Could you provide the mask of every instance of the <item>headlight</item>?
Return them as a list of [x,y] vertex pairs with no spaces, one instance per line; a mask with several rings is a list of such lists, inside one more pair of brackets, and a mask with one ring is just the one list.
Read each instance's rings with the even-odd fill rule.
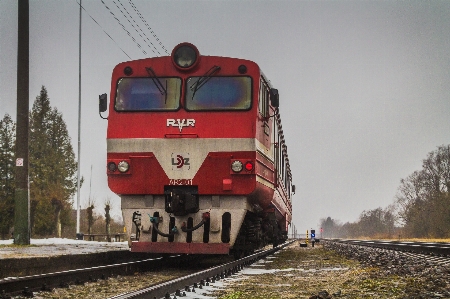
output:
[[187,43],[184,43],[177,45],[174,49],[172,53],[172,59],[176,66],[182,69],[188,69],[194,66],[194,65],[197,61],[199,54],[198,50],[197,49],[194,45]]
[[234,172],[241,172],[243,168],[243,166],[242,162],[239,161],[237,160],[233,162],[232,161],[231,168],[233,171]]
[[124,173],[128,171],[129,169],[129,163],[125,161],[122,161],[118,163],[118,170],[122,173]]

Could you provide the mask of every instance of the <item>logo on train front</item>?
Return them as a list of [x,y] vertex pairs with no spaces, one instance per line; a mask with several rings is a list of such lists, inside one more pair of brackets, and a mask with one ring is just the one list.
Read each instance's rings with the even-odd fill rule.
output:
[[183,128],[186,127],[190,126],[195,127],[195,119],[167,119],[167,127],[171,127],[170,126],[174,127],[178,127],[181,134]]
[[177,153],[172,153],[171,162],[172,166],[172,170],[189,170],[190,168],[190,162],[189,153],[181,153],[183,154]]

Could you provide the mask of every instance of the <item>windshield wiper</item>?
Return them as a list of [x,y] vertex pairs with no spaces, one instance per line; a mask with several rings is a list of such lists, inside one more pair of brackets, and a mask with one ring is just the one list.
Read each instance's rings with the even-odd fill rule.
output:
[[154,71],[151,67],[146,67],[146,70],[153,82],[158,89],[161,94],[161,95],[165,95],[165,105],[167,101],[167,81],[166,79],[166,84],[165,88],[164,86],[156,75]]
[[192,100],[193,100],[196,93],[203,85],[207,83],[212,76],[214,74],[221,69],[220,67],[215,65],[210,69],[194,83],[190,86],[190,89],[193,90]]

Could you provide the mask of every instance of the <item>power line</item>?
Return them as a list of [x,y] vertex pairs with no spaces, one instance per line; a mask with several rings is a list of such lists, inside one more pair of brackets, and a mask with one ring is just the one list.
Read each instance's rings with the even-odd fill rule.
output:
[[122,28],[132,40],[141,50],[146,56],[147,54],[147,52],[146,51],[142,49],[142,47],[136,40],[132,35],[125,27],[106,4],[103,0],[101,0],[105,7],[110,13]]
[[[129,0],[130,5],[132,6],[136,13],[140,18],[150,32],[162,48],[165,52],[165,53],[169,55],[169,53],[162,43],[156,35],[152,29],[148,24],[133,2],[132,0]],[[152,43],[151,43],[152,45],[154,44]]]
[[[141,28],[127,9],[119,0],[112,0],[112,1],[116,7],[127,21],[133,28],[145,44],[156,56],[160,56],[161,54],[157,47],[155,45]],[[142,46],[116,15],[110,7],[106,4],[104,0],[100,0],[104,6],[109,12],[111,16],[115,19],[120,26],[138,47],[145,56],[147,53]],[[148,24],[132,0],[129,0],[129,3],[132,7],[141,20],[150,32],[153,37],[168,56],[169,53],[155,33],[152,29]]]
[[[105,6],[109,11],[114,18],[119,24],[122,28],[128,35],[138,47],[146,56],[147,54],[147,53],[137,41],[125,27],[116,16],[108,6],[106,6],[105,2],[102,1],[104,5],[105,3]],[[117,8],[122,14],[128,22],[129,23],[131,24],[127,17],[119,7],[116,2],[116,1],[113,0],[113,2],[116,6]],[[138,33],[139,35],[139,32]]]
[[[145,33],[136,22],[133,17],[119,0],[117,0],[123,9],[131,19],[133,22],[132,24],[131,22],[121,9],[120,9],[114,1],[113,2],[122,14],[127,20],[130,24],[135,30],[138,34],[144,41],[151,50],[156,56],[160,56],[161,54],[158,50],[153,44],[150,40]],[[152,47],[146,42],[147,40],[152,46]],[[144,36],[141,35],[141,33],[143,34]],[[139,31],[142,32],[140,33],[139,33]],[[156,49],[156,53],[155,51]]]
[[[119,10],[122,14],[132,26],[146,44],[156,56],[161,56],[160,52],[154,44],[136,22],[132,16],[120,1],[121,0],[117,0],[131,19],[136,26],[134,26],[125,14],[119,7],[114,0],[113,1],[114,3]],[[135,12],[136,13],[157,42],[167,55],[169,55],[169,53],[155,33],[152,29],[148,24],[132,0],[129,0],[129,3],[132,7]],[[147,53],[138,42],[126,28],[119,19],[103,0],[101,1],[105,7],[110,13],[135,44],[140,48],[144,55],[148,55]],[[75,1],[85,12],[102,30],[116,45],[130,60],[132,59],[120,46],[112,37],[82,5],[76,0]],[[139,31],[135,28],[138,27]],[[142,36],[144,34],[145,38]]]
[[75,0],[77,4],[81,6],[81,7],[87,14],[102,30],[117,46],[131,61],[132,59],[119,45],[103,28],[89,13],[77,0]]

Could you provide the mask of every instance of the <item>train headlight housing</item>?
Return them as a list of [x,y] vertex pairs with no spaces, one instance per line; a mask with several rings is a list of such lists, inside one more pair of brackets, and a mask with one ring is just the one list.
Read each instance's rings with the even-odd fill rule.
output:
[[129,163],[126,161],[123,161],[119,162],[117,167],[119,171],[119,172],[124,173],[128,171],[129,169]]
[[243,170],[243,166],[242,162],[241,162],[237,160],[232,162],[231,167],[232,171],[237,173],[242,171]]
[[107,165],[108,170],[111,172],[115,172],[117,170],[117,166],[115,162],[109,162]]
[[191,69],[197,64],[199,56],[199,52],[195,46],[189,43],[181,43],[174,48],[172,52],[172,60],[176,67],[182,70],[187,70]]

